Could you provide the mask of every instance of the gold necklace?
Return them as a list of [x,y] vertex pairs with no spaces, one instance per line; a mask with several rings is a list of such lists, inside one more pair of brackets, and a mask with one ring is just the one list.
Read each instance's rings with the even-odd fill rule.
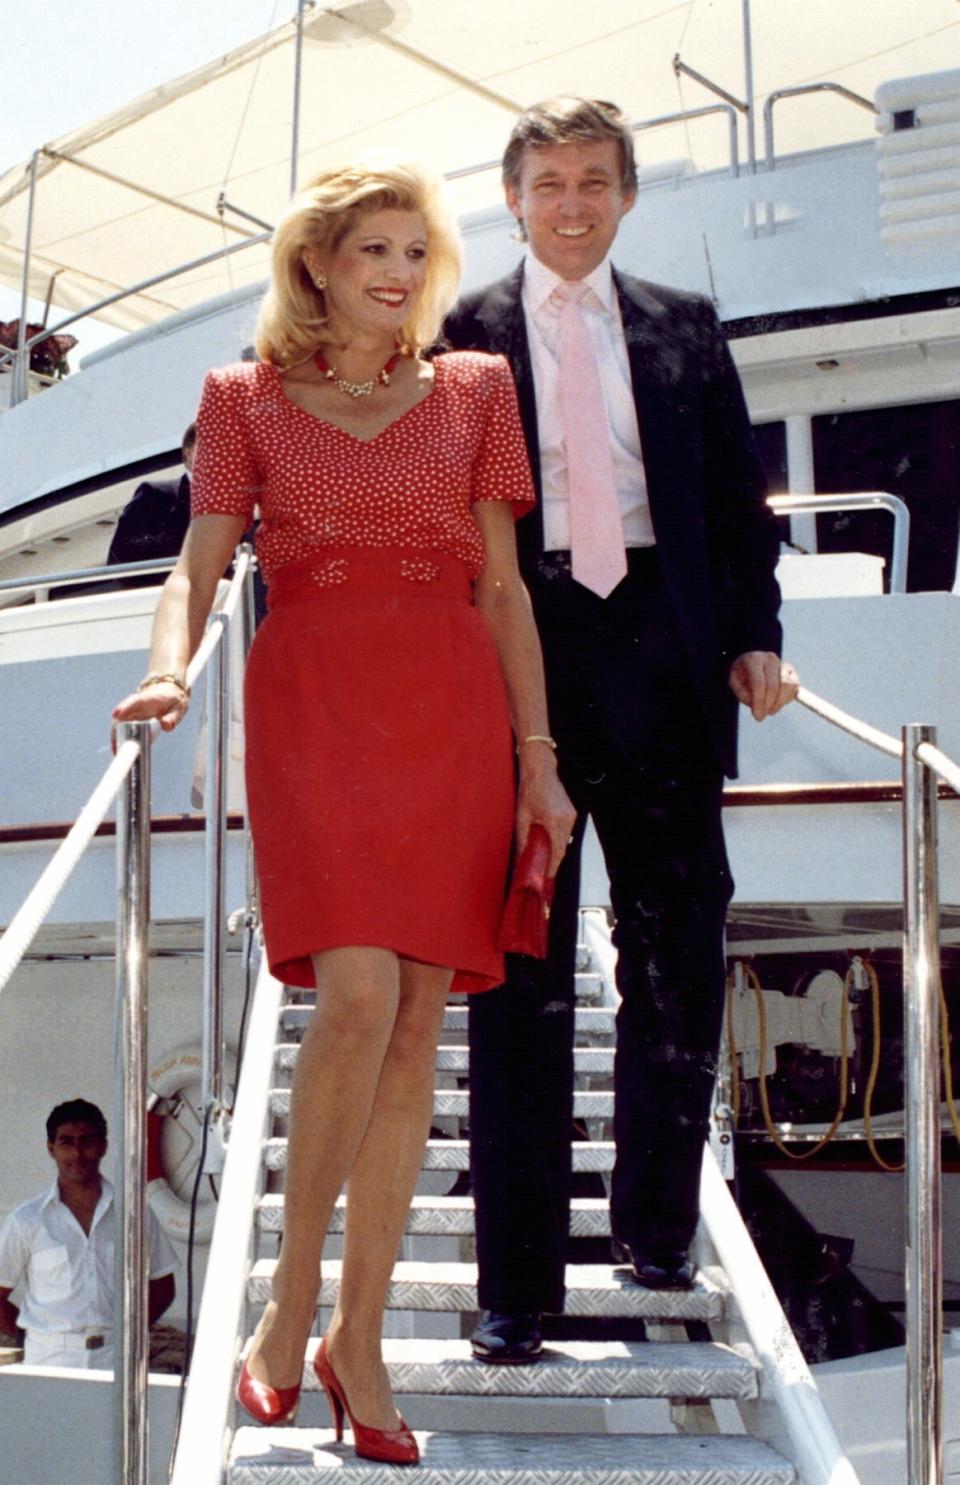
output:
[[328,364],[321,350],[317,350],[314,356],[314,362],[326,380],[331,381],[339,390],[353,398],[358,398],[371,395],[378,385],[389,386],[390,376],[399,362],[403,354],[402,350],[396,351],[376,375],[370,379],[360,382],[351,381],[341,376],[336,369]]

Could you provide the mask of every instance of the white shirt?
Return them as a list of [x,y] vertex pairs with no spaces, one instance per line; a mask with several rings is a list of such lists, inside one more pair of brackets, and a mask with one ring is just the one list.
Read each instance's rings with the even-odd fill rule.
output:
[[[593,343],[602,384],[625,546],[649,546],[655,543],[625,337],[609,259],[605,259],[585,280],[590,290],[579,303]],[[522,296],[535,385],[540,456],[544,544],[546,550],[570,549],[567,464],[564,446],[557,351],[560,308],[550,297],[562,279],[528,252],[524,264]]]
[[[0,1288],[24,1287],[18,1322],[26,1331],[51,1334],[79,1330],[111,1330],[113,1323],[115,1240],[115,1213],[112,1184],[102,1178],[102,1189],[88,1235],[60,1197],[57,1179],[45,1194],[20,1204],[0,1227]],[[152,1212],[148,1210],[148,1232],[151,1280],[174,1273],[177,1262],[171,1245]]]

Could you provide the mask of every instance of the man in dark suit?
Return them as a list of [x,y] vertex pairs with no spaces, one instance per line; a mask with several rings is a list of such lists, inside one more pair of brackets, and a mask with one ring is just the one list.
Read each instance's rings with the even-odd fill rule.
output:
[[535,105],[518,119],[503,159],[505,195],[529,249],[515,273],[461,300],[444,327],[450,345],[505,354],[511,362],[540,501],[518,530],[521,565],[539,626],[561,777],[578,810],[578,826],[558,878],[547,961],[511,959],[506,987],[470,999],[471,1164],[476,1211],[481,1315],[473,1350],[482,1361],[523,1363],[540,1353],[540,1313],[562,1311],[570,1192],[575,963],[581,843],[587,815],[594,820],[610,878],[621,1007],[618,1013],[611,1223],[616,1253],[649,1288],[689,1288],[695,1275],[687,1252],[697,1222],[700,1167],[716,1067],[725,983],[723,924],[732,889],[721,825],[722,776],[735,774],[737,700],[763,720],[796,695],[795,675],[779,659],[778,541],[737,376],[712,305],[705,298],[631,278],[610,266],[608,252],[637,192],[632,133],[611,104],[566,98]]
[[[185,473],[178,479],[141,482],[120,515],[107,557],[107,565],[178,556],[190,521],[190,476],[196,445],[196,427],[192,422],[184,432],[181,447]],[[118,581],[117,587],[155,586],[161,584],[165,573],[148,573]]]

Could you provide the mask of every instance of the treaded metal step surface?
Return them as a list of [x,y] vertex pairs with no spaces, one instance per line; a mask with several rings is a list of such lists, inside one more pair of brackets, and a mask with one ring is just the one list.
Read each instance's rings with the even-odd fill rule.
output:
[[[577,1047],[574,1052],[574,1074],[612,1076],[614,1053],[613,1048],[591,1048]],[[438,1047],[436,1065],[437,1071],[467,1074],[469,1067],[469,1047],[451,1045]],[[299,1043],[280,1043],[277,1048],[276,1063],[278,1070],[288,1072],[293,1070],[299,1050]]]
[[[468,1196],[418,1196],[414,1197],[405,1227],[405,1234],[429,1236],[468,1236],[474,1233],[475,1225],[473,1200]],[[570,1232],[573,1237],[604,1237],[610,1234],[609,1207],[606,1198],[575,1198],[571,1203]],[[259,1230],[266,1233],[279,1233],[283,1231],[284,1198],[282,1193],[269,1193],[261,1199],[258,1209]],[[337,1202],[328,1231],[339,1234],[344,1231],[345,1197],[340,1197]]]
[[[432,1139],[427,1142],[421,1164],[422,1171],[443,1170],[465,1171],[469,1168],[469,1143],[464,1140],[452,1140]],[[574,1141],[571,1145],[573,1171],[578,1172],[606,1172],[613,1170],[615,1147],[611,1141]],[[281,1137],[272,1137],[263,1143],[264,1162],[267,1168],[275,1171],[286,1169],[287,1141]]]
[[[603,1007],[577,1007],[575,1015],[575,1031],[586,1035],[613,1037],[615,1030],[615,1009]],[[313,1009],[312,1004],[302,1003],[295,1005],[285,1005],[281,1012],[281,1024],[286,1030],[301,1029],[306,1026]],[[463,1006],[448,1007],[444,1016],[443,1031],[465,1032],[467,1028],[467,1008]]]
[[[757,1374],[753,1363],[726,1346],[710,1342],[550,1342],[537,1364],[519,1367],[487,1365],[474,1360],[468,1340],[387,1339],[382,1346],[394,1393],[450,1396],[572,1398],[706,1398],[751,1399],[757,1396]],[[318,1341],[314,1338],[309,1344],[302,1378],[305,1392],[320,1389],[311,1363]]]
[[[615,1269],[607,1265],[568,1265],[565,1312],[567,1316],[633,1316],[649,1319],[720,1320],[724,1309],[724,1292],[718,1285],[715,1275],[701,1275],[692,1291],[655,1292],[634,1282],[628,1269]],[[474,1312],[477,1308],[475,1264],[439,1262],[400,1262],[395,1265],[387,1299],[387,1307],[393,1310]],[[262,1305],[269,1298],[276,1261],[271,1259],[255,1262],[248,1280],[248,1300]],[[318,1306],[334,1306],[339,1293],[341,1266],[340,1260],[325,1261]]]
[[[608,1091],[575,1091],[573,1097],[573,1115],[577,1118],[613,1119],[613,1093]],[[435,1089],[433,1096],[433,1114],[438,1117],[469,1117],[469,1091],[454,1089]],[[272,1113],[277,1116],[289,1115],[291,1090],[287,1088],[273,1088],[270,1095]]]
[[[711,1435],[579,1435],[575,1436],[417,1433],[422,1462],[411,1477],[419,1485],[792,1485],[796,1478],[794,1468],[765,1445],[747,1436]],[[397,1485],[398,1468],[357,1459],[348,1440],[336,1445],[331,1430],[243,1427],[234,1437],[227,1477],[229,1485],[322,1485],[329,1481],[367,1485]]]

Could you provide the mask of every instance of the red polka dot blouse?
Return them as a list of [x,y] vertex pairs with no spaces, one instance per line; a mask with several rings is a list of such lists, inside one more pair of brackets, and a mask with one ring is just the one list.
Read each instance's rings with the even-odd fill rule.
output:
[[511,501],[517,518],[532,508],[535,498],[512,376],[506,358],[475,352],[456,352],[436,357],[432,392],[370,441],[363,440],[305,411],[285,394],[282,375],[269,363],[242,363],[207,373],[197,420],[198,440],[192,479],[192,514],[233,514],[252,522],[257,507],[261,522],[255,543],[267,583],[280,566],[318,554],[326,546],[429,548],[459,557],[474,577],[484,569],[484,546],[470,507],[479,500]]

